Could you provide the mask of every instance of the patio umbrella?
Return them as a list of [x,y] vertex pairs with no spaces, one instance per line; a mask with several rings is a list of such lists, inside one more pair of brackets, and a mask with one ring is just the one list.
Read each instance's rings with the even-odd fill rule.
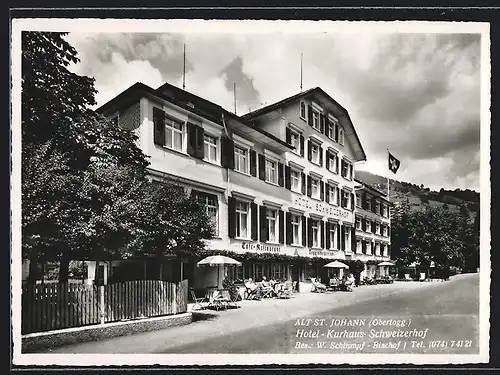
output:
[[241,262],[229,257],[220,255],[215,255],[213,256],[209,256],[203,259],[197,263],[197,267],[201,266],[218,267],[217,270],[217,285],[219,288],[219,273],[220,271],[219,266],[240,266]]
[[389,261],[384,261],[380,263],[379,262],[378,266],[392,266],[395,264]]
[[324,267],[332,268],[336,268],[347,269],[349,268],[349,266],[339,261],[334,261],[325,265]]

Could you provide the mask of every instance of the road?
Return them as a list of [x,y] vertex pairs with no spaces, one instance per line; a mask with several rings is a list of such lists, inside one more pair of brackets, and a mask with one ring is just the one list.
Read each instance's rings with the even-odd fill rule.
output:
[[[354,292],[336,292],[327,294],[303,293],[290,300],[243,301],[242,308],[228,311],[195,314],[197,321],[187,326],[137,334],[96,342],[79,344],[47,351],[53,353],[252,353],[321,353],[329,350],[339,353],[356,353],[359,348],[340,348],[337,344],[367,341],[363,353],[394,353],[403,351],[408,353],[479,354],[479,278],[477,274],[455,276],[449,282],[420,283],[412,282],[354,288]],[[360,327],[334,327],[337,331],[364,332],[366,336],[374,328],[376,333],[381,330],[407,330],[426,331],[424,339],[417,338],[391,339],[368,338],[326,339],[297,339],[297,329],[317,331],[315,327],[297,326],[297,319],[324,319],[327,325],[334,319],[365,319],[365,325]],[[389,319],[406,320],[407,328],[391,326],[368,327],[368,322],[377,317],[380,323]],[[375,341],[385,343],[407,342],[404,351],[401,343],[397,350],[393,347],[373,347]],[[327,348],[317,349],[317,340],[325,340]],[[297,348],[298,340],[309,347]],[[335,349],[328,347],[333,341],[337,345]],[[323,336],[326,329],[331,327],[325,327],[320,331]]]

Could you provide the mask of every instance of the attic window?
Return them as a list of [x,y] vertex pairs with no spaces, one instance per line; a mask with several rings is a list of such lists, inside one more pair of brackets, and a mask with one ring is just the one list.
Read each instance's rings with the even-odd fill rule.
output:
[[192,108],[196,107],[195,106],[194,103],[190,102],[188,102],[187,105]]

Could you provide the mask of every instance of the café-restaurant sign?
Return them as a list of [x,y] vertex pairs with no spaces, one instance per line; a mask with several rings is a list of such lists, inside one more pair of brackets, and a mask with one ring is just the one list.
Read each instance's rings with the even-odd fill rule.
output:
[[304,210],[308,210],[323,216],[333,217],[339,220],[352,220],[352,212],[344,209],[340,207],[333,206],[329,204],[324,202],[316,201],[310,198],[302,196],[295,196],[292,203],[291,207]]
[[257,251],[266,252],[277,253],[281,250],[280,246],[276,246],[264,244],[254,243],[242,243],[242,249],[246,251]]

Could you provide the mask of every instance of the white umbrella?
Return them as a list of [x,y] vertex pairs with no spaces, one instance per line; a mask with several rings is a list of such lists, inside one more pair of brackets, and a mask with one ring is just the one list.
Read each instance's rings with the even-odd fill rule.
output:
[[217,283],[219,287],[219,273],[220,271],[219,266],[223,265],[224,266],[228,265],[233,266],[240,266],[241,262],[229,257],[220,255],[216,255],[212,256],[209,256],[203,259],[197,263],[197,266],[203,266],[218,267],[217,270]]
[[349,267],[349,266],[339,261],[334,261],[325,265],[324,267],[333,268],[339,268],[348,269]]
[[394,266],[394,263],[393,263],[389,261],[384,261],[380,263],[379,262],[378,266]]

